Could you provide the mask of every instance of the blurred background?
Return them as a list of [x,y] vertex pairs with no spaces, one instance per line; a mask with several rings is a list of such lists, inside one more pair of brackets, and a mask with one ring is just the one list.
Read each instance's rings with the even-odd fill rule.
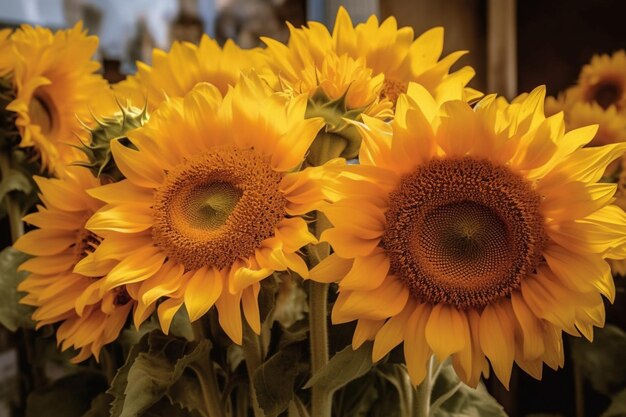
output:
[[[332,28],[337,8],[344,4],[356,24],[373,14],[382,19],[394,15],[401,26],[412,26],[417,35],[434,26],[445,26],[444,54],[457,50],[471,51],[457,65],[473,65],[477,74],[470,85],[482,91],[496,92],[509,98],[545,83],[550,95],[555,95],[576,81],[580,68],[597,53],[610,53],[626,47],[626,1],[619,0],[312,0],[0,0],[0,27],[16,27],[23,23],[37,24],[55,29],[71,26],[81,19],[89,32],[100,37],[99,57],[102,61],[104,74],[109,81],[117,82],[135,70],[137,60],[149,62],[152,48],[168,49],[174,40],[198,42],[204,32],[223,43],[229,37],[245,48],[260,46],[259,36],[267,36],[286,41],[289,34],[284,22],[289,21],[298,26],[309,20],[321,21]],[[570,352],[571,340],[566,339],[566,368],[557,373],[545,368],[543,382],[537,382],[522,372],[515,372],[509,392],[492,379],[485,384],[511,416],[600,416],[611,400],[598,392],[591,379],[580,376],[589,364],[573,363]],[[7,330],[0,328],[0,417],[9,416],[2,404],[11,394],[17,376],[16,349],[20,348]],[[607,322],[626,330],[626,278],[617,277],[617,303],[607,306]],[[625,365],[619,361],[612,370],[626,376]],[[2,243],[8,243],[8,230],[1,230]],[[617,344],[614,348],[626,355],[626,344]]]

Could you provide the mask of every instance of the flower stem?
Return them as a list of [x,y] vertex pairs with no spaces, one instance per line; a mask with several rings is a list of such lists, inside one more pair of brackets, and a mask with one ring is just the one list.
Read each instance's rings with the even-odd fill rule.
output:
[[[311,374],[314,375],[323,367],[329,362],[328,336],[327,322],[328,312],[328,294],[329,284],[311,281],[309,284],[309,317],[311,357]],[[317,385],[312,387],[312,416],[319,417],[330,417],[332,409],[332,399],[333,393],[328,391],[322,386]],[[330,254],[330,248],[327,243],[323,243],[309,251],[310,257],[310,262],[312,266],[317,264]],[[322,214],[318,212],[317,217],[315,234],[318,239],[323,230],[327,229],[330,225],[328,219]]]
[[[314,282],[310,282],[309,305],[309,318],[310,332],[311,354],[311,372],[313,376],[323,367],[327,364],[329,359],[328,346],[327,321],[327,306],[328,284]],[[312,387],[312,416],[321,417],[331,417],[332,396],[332,392],[328,392],[323,386],[316,385]]]
[[263,347],[261,343],[260,338],[250,327],[247,323],[244,323],[244,330],[243,345],[242,343],[246,366],[248,372],[250,388],[251,403],[255,417],[263,417],[266,415],[259,406],[255,388],[254,389],[253,378],[254,372],[260,367],[263,361]]
[[[4,199],[5,206],[10,225],[11,239],[12,243],[13,243],[24,234],[24,226],[22,220],[22,211],[18,203],[10,191],[5,194]],[[8,151],[0,151],[0,176],[3,181],[8,177],[10,170],[10,157]]]
[[429,417],[430,411],[430,405],[432,389],[434,384],[433,372],[434,364],[434,357],[429,358],[428,368],[424,380],[417,387],[416,399],[415,404],[414,417]]
[[[197,364],[193,363],[190,367],[196,374],[201,387],[202,395],[206,410],[203,414],[209,417],[224,417],[226,416],[222,401],[221,393],[217,379],[213,362],[210,357],[207,357],[205,362]],[[205,334],[202,320],[198,320],[192,324],[194,339],[198,342],[204,340]]]

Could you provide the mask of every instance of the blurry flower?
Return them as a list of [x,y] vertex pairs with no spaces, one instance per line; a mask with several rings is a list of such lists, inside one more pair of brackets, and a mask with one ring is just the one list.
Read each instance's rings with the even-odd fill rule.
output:
[[96,72],[100,65],[91,59],[97,49],[98,41],[95,36],[87,36],[79,22],[74,28],[53,33],[47,29],[23,25],[11,35],[10,40],[12,51],[10,69],[2,68],[3,63],[0,57],[0,73],[9,72],[14,91],[14,100],[6,107],[17,115],[15,123],[21,136],[20,147],[34,147],[41,157],[42,168],[54,172],[61,165],[75,160],[80,154],[68,144],[79,144],[72,133],[81,129],[79,119],[84,120],[88,119],[91,111],[99,112],[101,106],[109,106],[113,104],[107,82]]
[[[99,182],[88,170],[78,167],[70,167],[59,171],[61,179],[34,178],[41,191],[40,198],[44,206],[39,206],[37,212],[26,216],[24,220],[37,228],[20,238],[13,247],[33,256],[18,268],[30,273],[18,289],[28,293],[20,302],[38,307],[32,317],[39,327],[48,324],[61,323],[57,331],[57,339],[63,351],[71,347],[80,351],[73,361],[78,362],[93,356],[97,359],[102,346],[116,339],[134,304],[125,287],[119,287],[100,293],[92,291],[100,287],[102,276],[107,274],[112,262],[103,262],[95,277],[89,277],[73,272],[75,265],[98,247],[101,241],[99,236],[85,229],[85,222],[104,204],[98,200],[89,196],[87,190],[99,186]],[[77,304],[81,298],[85,301]]]
[[[306,264],[297,252],[303,246],[315,240],[300,215],[310,211],[317,194],[307,184],[307,172],[289,173],[301,164],[310,143],[321,126],[321,119],[304,119],[306,103],[304,97],[286,104],[282,98],[270,94],[263,82],[254,77],[244,79],[223,98],[219,90],[210,84],[198,84],[188,95],[163,102],[144,126],[129,133],[129,138],[136,149],[125,147],[116,141],[112,142],[113,157],[126,180],[94,190],[90,194],[108,203],[88,221],[87,229],[104,237],[104,241],[91,256],[94,260],[115,253],[120,263],[103,279],[102,293],[131,284],[138,285],[139,306],[135,312],[135,321],[142,321],[155,301],[166,298],[157,308],[163,331],[168,331],[174,315],[184,302],[191,321],[199,320],[215,303],[222,328],[237,344],[242,342],[242,322],[240,307],[254,332],[260,333],[258,301],[261,280],[278,270],[290,269],[305,277],[309,274]],[[88,256],[76,270],[87,275],[98,276]]]
[[488,373],[488,359],[499,379],[508,386],[513,362],[535,378],[541,378],[543,362],[555,369],[563,365],[562,332],[593,338],[593,326],[604,325],[604,309],[601,294],[613,301],[615,289],[606,257],[626,258],[626,213],[611,203],[617,186],[598,182],[608,164],[625,153],[626,143],[580,150],[595,134],[595,127],[582,128],[565,134],[562,116],[543,117],[544,89],[539,88],[509,104],[490,95],[473,107],[462,101],[436,102],[425,88],[411,83],[407,94],[399,97],[395,119],[389,124],[365,116],[358,128],[364,140],[359,155],[361,165],[330,164],[322,168],[339,179],[324,185],[326,195],[337,203],[320,208],[334,226],[324,232],[319,240],[329,242],[336,252],[311,271],[310,279],[329,282],[341,278],[339,295],[331,313],[334,324],[358,320],[353,342],[355,349],[366,340],[374,340],[373,360],[379,360],[402,341],[410,377],[416,385],[423,380],[431,353],[441,361],[451,356],[455,370],[463,381],[475,387],[482,373]]
[[241,72],[256,66],[260,59],[258,50],[243,50],[231,41],[227,41],[222,49],[215,41],[204,34],[198,46],[187,42],[174,42],[169,52],[154,49],[152,59],[152,66],[139,62],[137,74],[131,76],[113,87],[120,98],[127,99],[135,106],[143,108],[146,104],[149,111],[154,110],[165,98],[182,97],[192,90],[195,85],[201,82],[207,82],[213,84],[224,95],[230,86],[234,86],[239,79]]

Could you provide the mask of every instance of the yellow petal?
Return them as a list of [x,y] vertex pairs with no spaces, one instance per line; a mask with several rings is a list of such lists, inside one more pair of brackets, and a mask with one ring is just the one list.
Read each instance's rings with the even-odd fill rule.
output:
[[141,156],[137,155],[141,152],[126,147],[116,140],[112,140],[110,145],[113,156],[117,166],[127,179],[139,186],[147,188],[157,188],[165,181],[165,174],[163,170],[159,165],[157,161],[152,160],[144,151]]
[[345,290],[340,292],[332,311],[332,321],[336,324],[343,323],[362,318],[373,320],[381,320],[396,315],[404,309],[409,297],[409,292],[404,283],[395,277],[389,275],[380,287],[370,291],[351,291]]
[[193,273],[193,275],[189,278],[184,295],[184,301],[190,320],[195,321],[204,315],[214,304],[222,292],[223,279],[220,272],[212,268],[203,267]]
[[309,278],[317,282],[328,283],[339,281],[347,275],[353,265],[353,259],[346,259],[339,257],[335,252],[324,259],[309,272]]
[[159,249],[152,246],[148,246],[140,249],[131,254],[117,265],[111,271],[104,279],[104,283],[102,291],[108,291],[115,287],[126,284],[142,281],[152,276],[160,270],[167,256]]
[[428,371],[428,362],[432,352],[424,337],[425,329],[430,313],[430,307],[424,304],[419,304],[410,317],[406,325],[404,344],[404,354],[409,375],[413,385],[418,385],[423,381]]
[[108,205],[99,210],[90,218],[85,226],[87,229],[97,233],[102,232],[136,233],[144,231],[153,226],[154,219],[149,206],[137,204],[127,204],[123,205]]
[[394,348],[404,340],[405,333],[407,328],[407,324],[411,315],[415,312],[416,304],[410,299],[401,313],[388,319],[377,333],[374,343],[372,356],[372,360],[376,362],[381,359]]
[[37,229],[29,232],[18,239],[13,246],[15,249],[28,254],[39,256],[47,256],[59,254],[65,250],[76,241],[76,236],[72,233],[68,233],[67,231],[51,229]]
[[341,289],[358,290],[363,291],[372,290],[380,286],[386,278],[390,268],[390,261],[385,251],[380,248],[376,248],[372,254],[365,257],[361,257],[357,256],[354,260],[352,267],[345,277],[341,280],[340,285]]
[[465,313],[458,310],[454,307],[442,304],[437,304],[432,309],[425,331],[426,340],[440,362],[442,362],[453,353],[458,352],[464,349],[470,341],[469,327]]
[[260,314],[258,302],[258,295],[260,291],[260,284],[256,283],[245,289],[242,294],[242,305],[245,318],[252,329],[257,334],[261,334],[261,329]]
[[369,341],[373,340],[378,332],[385,322],[384,320],[378,320],[358,319],[356,327],[353,335],[352,342],[352,346],[354,350],[358,349],[365,341]]
[[182,306],[183,302],[182,298],[168,298],[158,306],[157,312],[163,333],[168,334],[173,319],[175,315],[180,308]]
[[481,315],[479,329],[479,335],[481,347],[485,354],[489,359],[496,375],[503,385],[508,388],[515,352],[514,334],[512,325],[505,313],[501,311],[498,305],[487,305]]
[[242,341],[242,333],[243,329],[242,324],[241,310],[240,308],[242,293],[234,294],[234,295],[227,291],[223,291],[221,296],[217,300],[216,305],[218,312],[218,317],[220,325],[227,335],[237,344],[241,345]]

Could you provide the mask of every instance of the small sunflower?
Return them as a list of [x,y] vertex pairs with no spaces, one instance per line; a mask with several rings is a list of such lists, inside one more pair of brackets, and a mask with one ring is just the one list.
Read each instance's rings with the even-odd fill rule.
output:
[[[112,152],[118,167],[127,179],[91,191],[92,195],[108,203],[88,221],[87,228],[105,239],[92,255],[93,260],[116,251],[120,263],[103,279],[102,291],[110,291],[123,285],[138,284],[138,312],[165,296],[157,308],[163,331],[168,332],[174,313],[184,304],[191,320],[197,320],[216,304],[222,329],[237,343],[242,342],[242,322],[240,307],[253,330],[260,333],[260,322],[257,298],[261,281],[277,270],[291,269],[306,278],[309,270],[297,250],[315,240],[300,215],[310,211],[319,194],[306,180],[308,171],[290,173],[292,169],[299,167],[311,142],[322,125],[321,119],[304,119],[306,100],[305,95],[288,103],[271,93],[259,78],[244,78],[222,98],[220,91],[210,84],[198,84],[186,97],[167,100],[153,114],[144,126],[129,133],[129,138],[137,150],[112,142]],[[96,276],[98,271],[91,271],[88,258],[85,265],[78,264],[77,271]]]
[[310,279],[328,282],[340,278],[338,298],[331,313],[334,324],[358,320],[353,342],[355,348],[368,339],[374,340],[373,360],[379,360],[402,341],[410,377],[416,385],[425,378],[427,359],[434,353],[440,361],[450,357],[461,380],[475,387],[490,362],[497,377],[507,386],[514,361],[530,375],[541,379],[543,361],[554,369],[563,366],[562,332],[592,338],[593,328],[604,324],[604,309],[601,294],[613,301],[615,289],[606,257],[626,258],[626,214],[611,203],[617,186],[598,182],[608,164],[626,151],[626,143],[581,149],[594,136],[595,126],[565,132],[562,115],[545,118],[543,110],[545,90],[541,87],[509,104],[491,95],[480,101],[474,109],[463,101],[449,101],[438,104],[424,87],[411,83],[407,95],[400,95],[395,119],[389,124],[367,117],[357,125],[363,138],[359,165],[342,165],[338,160],[323,169],[339,178],[324,185],[326,195],[336,202],[320,208],[334,226],[320,236],[334,248],[334,253],[310,272]]
[[11,45],[10,37],[12,32],[10,29],[4,29],[0,31],[0,77],[6,76],[7,74],[11,72],[13,57],[13,53]]
[[6,108],[17,114],[16,123],[21,136],[21,147],[33,147],[41,156],[42,168],[52,171],[57,170],[57,165],[74,161],[80,154],[68,144],[74,139],[73,133],[81,129],[80,120],[90,120],[90,110],[100,110],[100,106],[113,106],[112,99],[107,82],[97,73],[100,64],[91,59],[97,49],[98,41],[96,36],[87,36],[79,22],[74,28],[53,33],[47,29],[23,25],[13,33],[10,39],[13,55],[11,71],[15,98]]
[[626,111],[626,53],[623,49],[610,56],[606,54],[594,56],[589,64],[584,66],[579,76],[578,83],[580,97],[583,101],[591,103],[596,103],[605,110],[613,106],[619,111]]
[[593,124],[598,124],[598,131],[595,137],[587,146],[597,146],[626,141],[626,115],[620,113],[615,106],[611,106],[605,109],[599,104],[595,102],[586,102],[580,99],[579,87],[572,87],[559,96],[557,99],[550,97],[546,98],[546,114],[551,115],[555,114],[560,111],[564,112],[565,121],[568,129],[575,129]]
[[[40,190],[41,205],[36,213],[27,215],[23,220],[38,228],[22,236],[15,244],[14,248],[34,256],[21,265],[19,269],[30,273],[17,289],[28,293],[20,302],[37,307],[33,315],[38,327],[49,324],[61,323],[57,331],[57,339],[63,351],[71,347],[80,351],[73,361],[78,362],[93,356],[97,358],[102,347],[116,339],[134,304],[125,287],[120,287],[94,297],[94,288],[99,286],[101,280],[72,272],[74,267],[100,244],[101,237],[85,229],[85,222],[102,206],[102,202],[89,196],[85,190],[101,185],[86,168],[70,167],[60,171],[61,178],[55,179],[35,177]],[[100,265],[99,276],[105,275],[113,263],[104,261]]]
[[192,90],[195,85],[201,82],[207,82],[213,84],[223,94],[238,81],[241,72],[257,66],[261,61],[259,49],[243,50],[229,39],[222,49],[213,38],[203,35],[199,45],[186,42],[174,42],[169,52],[156,49],[153,52],[151,66],[141,62],[138,63],[137,73],[114,86],[114,90],[122,97],[131,101],[135,106],[142,107],[147,103],[148,110],[153,110],[164,100],[169,97],[182,97]]

